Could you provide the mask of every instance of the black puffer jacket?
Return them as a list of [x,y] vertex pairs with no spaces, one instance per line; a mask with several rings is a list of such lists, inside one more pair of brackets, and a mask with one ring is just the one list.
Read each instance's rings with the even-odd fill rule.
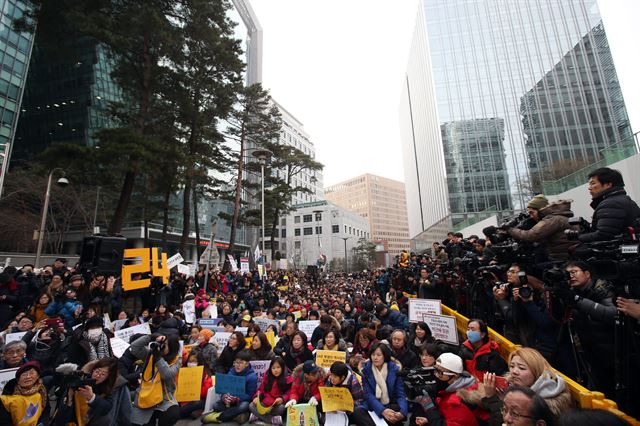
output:
[[594,210],[591,224],[592,228],[592,232],[586,233],[579,236],[579,241],[587,243],[597,241],[605,241],[614,239],[615,236],[624,233],[627,227],[633,223],[635,219],[640,217],[640,207],[628,196],[623,188],[619,187],[613,187],[604,191],[599,195],[593,199],[590,205]]

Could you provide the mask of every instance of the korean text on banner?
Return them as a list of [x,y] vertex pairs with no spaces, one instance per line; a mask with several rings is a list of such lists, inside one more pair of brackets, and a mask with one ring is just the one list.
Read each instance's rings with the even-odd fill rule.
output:
[[216,393],[223,395],[224,394],[239,395],[244,393],[245,391],[246,378],[243,376],[237,376],[226,374],[221,374],[219,373],[215,375],[215,379]]
[[27,332],[26,331],[24,332],[10,333],[5,335],[5,344],[9,343],[9,342],[21,340],[22,338]]
[[245,257],[241,257],[240,260],[240,270],[242,274],[250,272],[249,267],[249,259]]
[[206,318],[198,318],[197,323],[203,328],[214,329],[220,321],[216,322],[216,319]]
[[349,389],[342,387],[332,387],[324,386],[318,388],[321,394],[322,406],[323,412],[341,411],[352,412],[354,411],[354,401]]
[[167,269],[171,269],[184,261],[184,260],[180,253],[177,253],[169,258],[168,260],[167,258]]
[[441,301],[436,299],[414,299],[409,299],[409,322],[417,322],[422,321],[424,314],[438,315],[442,315],[441,306]]
[[203,374],[203,366],[197,366],[195,367],[188,367],[180,368],[177,380],[177,385],[175,395],[177,402],[184,402],[199,401]]
[[150,326],[147,322],[142,324],[131,327],[119,330],[114,332],[114,336],[123,340],[128,343],[130,343],[130,337],[135,334],[147,334],[145,335],[151,334]]
[[258,388],[259,388],[269,367],[271,361],[267,360],[261,360],[257,361],[250,361],[252,368],[256,374],[258,378]]
[[117,337],[114,337],[110,339],[110,343],[114,357],[120,358],[123,355],[127,348],[131,345],[122,339]]
[[311,338],[314,330],[319,326],[320,322],[319,320],[307,320],[305,321],[300,321],[298,325],[299,325],[299,330],[304,332],[306,335],[308,339],[309,342]]
[[316,364],[324,368],[330,368],[333,363],[337,361],[346,362],[346,352],[340,351],[317,350],[316,355]]
[[238,271],[238,267],[236,261],[233,256],[234,255],[228,254],[227,257],[229,261],[232,272],[236,272]]
[[188,324],[194,324],[196,320],[195,300],[189,300],[182,303],[182,310],[184,315],[185,321]]
[[220,353],[227,345],[229,340],[232,333],[228,332],[216,332],[214,336],[210,339],[210,342],[218,346],[218,349]]
[[266,332],[269,325],[273,325],[278,333],[280,330],[280,322],[276,320],[271,320],[267,318],[261,317],[255,317],[257,318],[253,318],[254,323],[258,325],[260,328],[262,332]]
[[16,373],[18,369],[19,368],[12,368],[8,369],[0,370],[0,394],[7,382],[15,378]]
[[433,337],[437,340],[441,340],[444,342],[454,345],[458,345],[459,343],[458,334],[456,324],[456,318],[452,316],[440,315],[435,315],[425,314],[423,317],[424,322],[426,322],[431,330]]
[[289,407],[287,413],[287,419],[286,426],[319,426],[320,424],[318,420],[316,407],[308,404],[298,404]]

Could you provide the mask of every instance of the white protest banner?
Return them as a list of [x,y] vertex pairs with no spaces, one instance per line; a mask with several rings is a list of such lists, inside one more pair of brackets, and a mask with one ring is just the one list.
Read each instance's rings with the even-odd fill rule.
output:
[[232,272],[236,272],[238,271],[238,267],[233,255],[229,254],[227,256],[230,263],[231,268]]
[[131,327],[119,330],[114,332],[114,336],[123,340],[129,343],[130,341],[130,337],[135,334],[151,334],[150,326],[147,322],[142,324]]
[[250,361],[250,365],[251,365],[258,378],[258,383],[257,385],[259,388],[267,371],[269,367],[271,361],[267,360],[260,360],[258,361]]
[[220,351],[226,347],[228,343],[230,337],[232,333],[226,332],[217,332],[211,337],[210,342],[211,343],[217,346],[219,350]]
[[265,317],[257,317],[253,318],[253,320],[255,324],[257,324],[260,328],[262,332],[266,332],[267,328],[271,325],[275,326],[276,332],[277,333],[279,333],[280,329],[280,322],[276,320],[271,320]]
[[282,260],[278,261],[278,269],[286,271],[288,268],[288,260],[286,259],[280,259]]
[[240,260],[240,270],[242,274],[250,272],[249,267],[249,259],[245,257],[241,257]]
[[6,334],[5,337],[5,344],[9,343],[9,342],[21,340],[22,338],[27,332],[25,331],[26,332],[21,332]]
[[441,306],[441,301],[436,299],[422,299],[416,298],[414,299],[409,299],[409,322],[417,322],[422,321],[422,319],[425,314],[436,315],[442,315]]
[[191,299],[193,300],[189,300],[182,303],[182,310],[185,317],[185,322],[188,324],[194,324],[196,320],[195,304],[195,300]]
[[110,317],[108,313],[105,313],[103,317],[104,319],[104,327],[108,329],[109,330],[113,330],[112,325],[112,321],[111,323]]
[[192,276],[191,272],[190,274],[191,269],[190,269],[189,265],[179,264],[177,265],[178,271],[178,273],[183,274],[188,276]]
[[456,320],[453,316],[424,314],[423,321],[426,322],[431,330],[432,334],[435,339],[440,340],[453,345],[458,345],[459,343],[458,334],[456,324]]
[[180,253],[177,253],[169,258],[168,260],[167,258],[167,269],[171,269],[184,261],[184,260]]
[[131,345],[122,339],[117,337],[114,337],[110,339],[110,343],[112,350],[113,353],[115,357],[120,358],[126,350]]
[[113,326],[114,326],[114,330],[118,330],[122,329],[122,328],[127,320],[128,319],[123,319],[121,320],[117,320],[112,322]]
[[189,274],[187,275],[195,277],[197,268],[197,265],[195,264],[190,264],[188,265],[189,269]]
[[248,327],[236,327],[235,331],[240,332],[244,335],[246,336],[248,331]]
[[302,321],[298,322],[299,330],[304,332],[306,335],[308,339],[308,341],[310,341],[314,330],[319,326],[320,322],[319,320],[305,320],[307,321]]
[[201,318],[197,320],[198,324],[203,328],[213,329],[216,328],[217,324],[215,320],[216,319],[203,318]]
[[18,369],[19,368],[12,368],[8,369],[0,370],[0,394],[6,384],[6,383],[14,378]]
[[210,303],[206,309],[204,310],[207,311],[209,314],[210,318],[214,318],[214,319],[218,317],[218,312],[217,305],[214,303]]

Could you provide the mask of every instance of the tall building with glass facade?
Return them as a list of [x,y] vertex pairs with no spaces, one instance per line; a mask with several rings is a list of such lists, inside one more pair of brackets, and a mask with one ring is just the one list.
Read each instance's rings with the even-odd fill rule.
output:
[[33,33],[21,33],[14,30],[13,25],[14,20],[21,18],[29,7],[25,1],[7,0],[0,0],[0,196],[1,198],[4,179],[13,149],[16,127],[20,113],[21,105],[33,42]]
[[[523,208],[526,204],[525,190],[530,182],[527,126],[523,122],[522,99],[586,38],[600,49],[608,49],[596,0],[550,0],[528,1],[468,0],[421,0],[400,108],[408,207],[416,206],[422,215],[410,214],[410,227],[412,237],[453,219],[481,217],[486,203],[456,202],[476,196],[466,193],[481,184],[480,180],[492,179],[495,191],[503,191],[501,211]],[[475,175],[447,164],[446,152],[459,152],[461,156],[474,155],[472,150],[464,153],[465,147],[482,144],[487,135],[476,127],[463,124],[454,132],[435,132],[446,123],[479,123],[483,120],[495,120],[502,128],[500,137],[504,152],[495,153],[499,158],[503,157],[509,184],[503,185],[504,171],[489,176]],[[611,76],[612,64],[602,60],[602,55],[582,54],[579,59],[584,63],[576,67],[592,75]],[[619,108],[603,105],[611,100],[605,96],[595,96],[592,102],[611,113],[607,116],[601,114],[600,127],[608,120],[615,121],[611,112]],[[425,207],[434,199],[441,200],[443,192],[447,194],[448,212],[438,209],[428,212]],[[443,182],[441,171],[445,167],[447,179],[475,181],[474,185],[452,185]],[[579,97],[584,91],[580,86],[568,85],[566,92],[568,97]],[[433,175],[437,178],[431,184],[423,177]],[[559,123],[563,131],[572,124]],[[433,154],[442,150],[442,155],[434,159]],[[603,91],[592,87],[594,94]],[[459,175],[450,176],[454,169]],[[568,144],[579,142],[567,139]],[[557,108],[569,108],[563,104]]]

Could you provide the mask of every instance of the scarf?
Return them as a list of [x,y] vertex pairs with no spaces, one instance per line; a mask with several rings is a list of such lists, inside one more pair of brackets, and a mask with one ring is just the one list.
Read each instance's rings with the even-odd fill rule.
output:
[[386,381],[388,374],[388,364],[384,362],[382,369],[380,370],[376,367],[372,365],[372,369],[375,381],[376,381],[376,388],[375,395],[378,400],[384,405],[388,405],[390,401],[387,386]]
[[38,379],[38,380],[31,388],[27,389],[22,388],[16,384],[13,394],[16,395],[30,396],[36,393],[39,393],[42,399],[42,407],[45,407],[47,404],[47,397],[48,393],[46,389],[43,384],[42,379]]
[[101,359],[106,358],[111,356],[108,340],[104,332],[101,335],[97,342],[92,341],[88,336],[88,334],[85,330],[83,333],[83,338],[89,342],[89,348],[90,352],[89,357],[89,361],[95,361]]

